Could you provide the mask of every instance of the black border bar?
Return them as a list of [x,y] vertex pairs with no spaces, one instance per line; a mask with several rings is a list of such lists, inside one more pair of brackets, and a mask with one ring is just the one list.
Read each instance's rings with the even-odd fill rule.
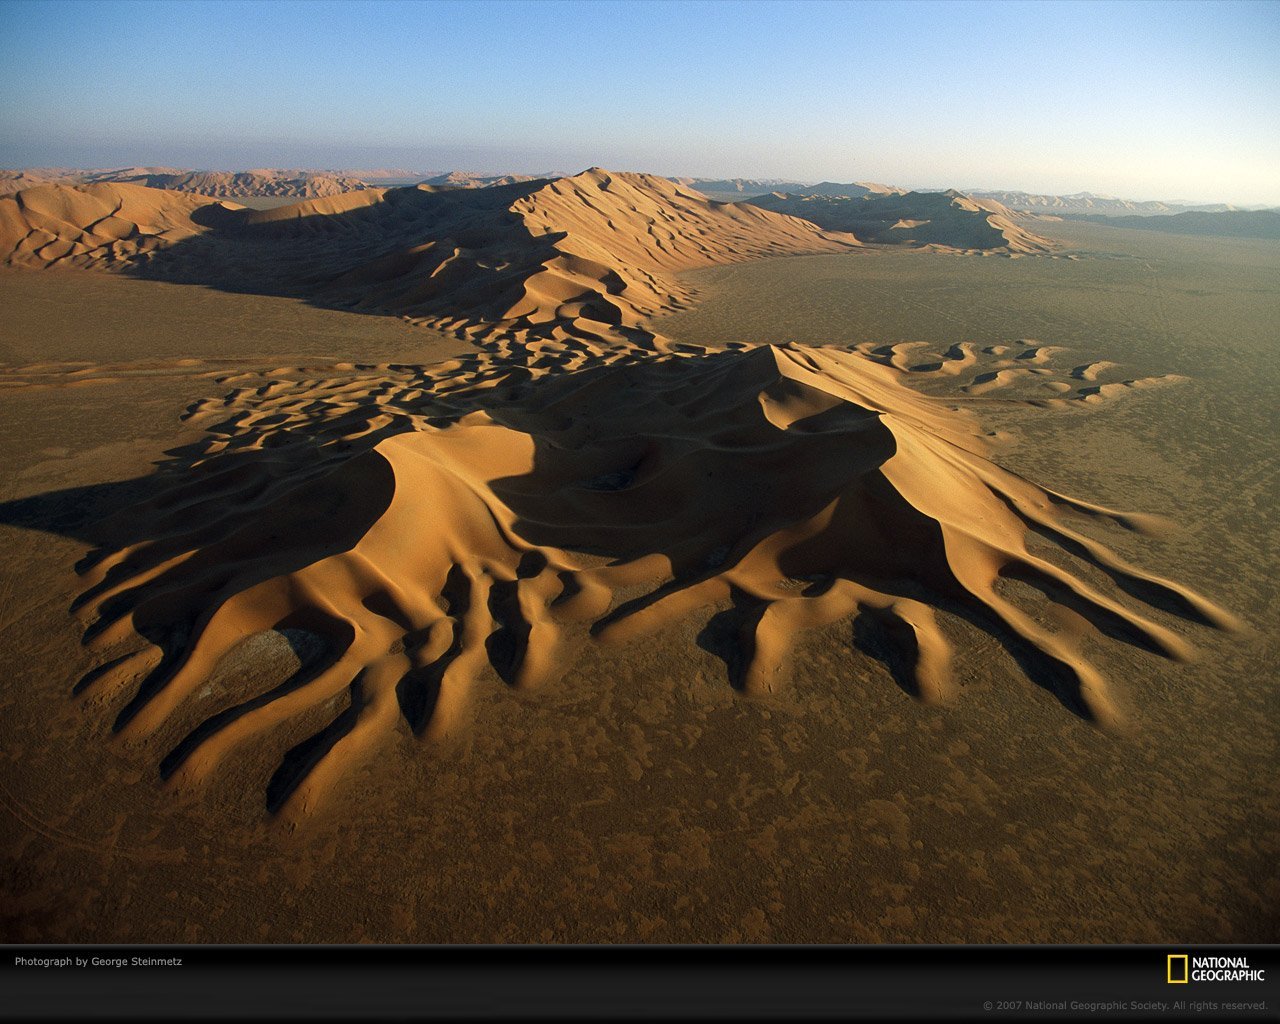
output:
[[[267,945],[103,946],[6,945],[0,948],[0,1019],[59,1020],[159,1019],[460,1020],[702,1019],[707,1020],[1090,1020],[1165,1021],[1178,1019],[1280,1021],[1280,946],[333,946]],[[1181,956],[1245,959],[1262,980],[1168,982],[1168,957]],[[68,966],[23,965],[22,960],[64,961]]]

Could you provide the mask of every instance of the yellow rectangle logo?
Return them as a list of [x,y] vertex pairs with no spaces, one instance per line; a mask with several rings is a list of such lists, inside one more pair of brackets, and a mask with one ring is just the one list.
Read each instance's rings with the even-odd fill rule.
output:
[[[1172,984],[1184,984],[1189,982],[1189,956],[1185,954],[1170,954],[1167,958],[1167,983]],[[1175,964],[1180,966],[1175,970]]]

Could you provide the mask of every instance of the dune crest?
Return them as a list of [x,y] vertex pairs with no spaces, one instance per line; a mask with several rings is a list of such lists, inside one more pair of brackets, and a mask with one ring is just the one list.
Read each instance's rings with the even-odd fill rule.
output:
[[[117,730],[155,753],[173,786],[204,786],[245,746],[293,737],[266,794],[269,808],[295,818],[315,810],[330,787],[386,743],[447,739],[464,727],[471,692],[489,668],[513,687],[537,687],[562,672],[576,643],[626,643],[698,614],[712,616],[705,635],[737,687],[764,696],[783,686],[787,651],[805,629],[855,617],[879,640],[894,673],[924,701],[951,697],[951,645],[935,614],[943,609],[994,635],[1019,661],[1027,675],[1081,717],[1109,726],[1120,717],[1106,683],[1066,636],[1049,632],[1000,588],[1002,579],[1025,582],[1113,638],[1177,660],[1192,656],[1187,640],[1028,549],[1032,530],[1108,575],[1130,594],[1201,624],[1233,629],[1233,618],[1195,594],[1132,566],[1069,524],[1076,511],[1129,525],[1124,515],[1045,490],[993,464],[974,418],[904,386],[905,372],[854,352],[787,345],[674,354],[605,350],[584,361],[580,344],[555,362],[544,345],[478,354],[433,367],[351,368],[322,380],[273,376],[192,408],[212,439],[163,494],[126,515],[119,550],[98,552],[85,570],[86,638],[106,661],[79,688],[118,707]],[[217,665],[250,638],[272,634],[308,637],[309,656],[295,676],[264,692],[207,692]]]

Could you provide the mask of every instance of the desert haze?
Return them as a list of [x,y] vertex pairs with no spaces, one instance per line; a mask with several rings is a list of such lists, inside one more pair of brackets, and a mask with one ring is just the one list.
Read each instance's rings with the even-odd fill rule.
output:
[[27,169],[8,173],[0,203],[1,526],[9,556],[0,574],[7,941],[356,941],[1253,942],[1277,938],[1276,701],[1276,323],[1280,321],[1280,244],[1264,225],[1276,214],[1015,193],[928,192],[872,183],[673,178],[592,168],[577,174]]

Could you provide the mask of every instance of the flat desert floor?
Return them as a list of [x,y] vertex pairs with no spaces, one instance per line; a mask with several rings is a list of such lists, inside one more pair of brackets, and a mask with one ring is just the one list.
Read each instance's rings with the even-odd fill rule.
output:
[[[1001,643],[954,615],[939,620],[955,655],[956,692],[944,702],[922,702],[875,641],[843,619],[804,632],[777,693],[749,697],[730,684],[713,608],[696,609],[675,628],[624,646],[579,645],[565,674],[534,691],[508,686],[487,669],[465,737],[439,749],[407,738],[368,762],[301,825],[268,815],[262,792],[274,762],[250,749],[195,795],[161,785],[155,762],[111,737],[116,707],[72,690],[94,665],[70,607],[85,585],[73,570],[94,544],[94,523],[146,495],[154,466],[204,433],[178,417],[241,369],[429,362],[466,354],[469,343],[388,318],[313,308],[296,300],[66,271],[0,274],[0,534],[6,555],[0,567],[0,936],[11,942],[1260,942],[1280,937],[1280,782],[1277,778],[1280,437],[1280,243],[1157,235],[1085,224],[1041,223],[1035,229],[1083,254],[1080,259],[1008,259],[885,250],[767,260],[689,274],[698,304],[656,324],[675,342],[827,345],[928,343],[901,353],[943,352],[963,342],[1049,355],[1066,370],[1116,362],[1127,377],[1186,377],[1106,402],[1029,407],[971,391],[982,423],[1007,438],[994,461],[1055,491],[1117,509],[1163,515],[1177,527],[1154,538],[1099,519],[1075,527],[1154,575],[1186,583],[1245,622],[1243,633],[1219,632],[1156,609],[1149,616],[1199,650],[1187,664],[1081,629],[1079,620],[1018,580],[1003,581],[1048,629],[1081,636],[1085,654],[1108,678],[1124,727],[1099,729],[1030,681]],[[959,383],[921,372],[921,389],[940,396]],[[244,656],[218,668],[222,676],[266,671]],[[1074,566],[1081,578],[1109,587],[1101,570]]]

